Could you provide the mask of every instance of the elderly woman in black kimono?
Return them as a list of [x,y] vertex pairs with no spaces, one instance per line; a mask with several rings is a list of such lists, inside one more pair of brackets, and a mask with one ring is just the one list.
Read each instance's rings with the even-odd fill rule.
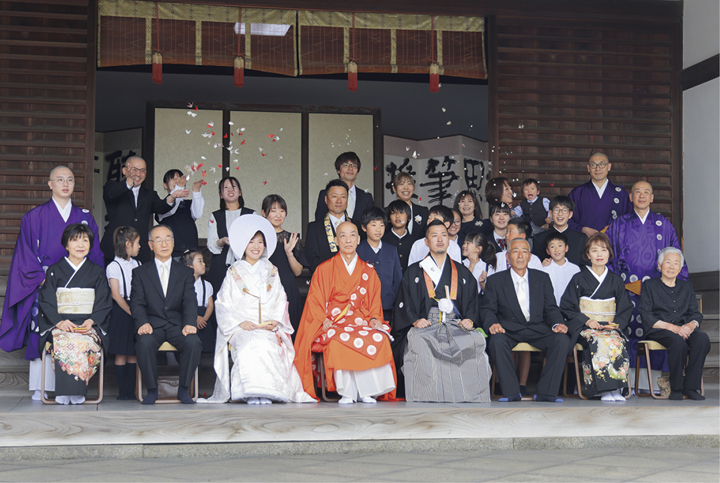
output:
[[609,271],[606,265],[614,255],[608,237],[602,233],[596,233],[587,240],[583,252],[583,257],[591,262],[591,267],[583,266],[580,271],[572,277],[561,300],[561,310],[566,318],[572,344],[580,343],[583,347],[582,368],[583,376],[582,391],[589,398],[600,396],[603,402],[624,402],[627,394],[627,381],[629,366],[629,358],[626,347],[627,340],[624,333],[629,324],[633,308],[621,277]]
[[710,350],[710,340],[708,335],[699,329],[703,317],[699,310],[693,286],[690,282],[676,279],[684,265],[684,256],[678,248],[668,247],[660,251],[658,258],[658,267],[662,277],[646,280],[642,284],[639,307],[646,338],[660,343],[667,348],[669,367],[671,392],[668,399],[675,400],[682,400],[684,395],[693,400],[703,400],[706,398],[698,392],[701,388],[702,375],[705,359]]
[[55,366],[56,390],[56,402],[60,404],[80,404],[84,402],[89,381],[97,370],[108,327],[108,317],[112,307],[111,292],[103,269],[86,258],[93,241],[93,233],[86,224],[71,224],[64,230],[61,241],[69,255],[48,268],[45,282],[39,293],[39,305],[41,313],[38,330],[40,334],[39,350],[43,351],[48,341]]

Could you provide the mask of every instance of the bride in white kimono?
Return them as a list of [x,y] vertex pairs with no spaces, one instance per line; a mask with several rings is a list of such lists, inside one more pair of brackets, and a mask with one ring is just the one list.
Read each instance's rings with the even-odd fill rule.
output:
[[[217,332],[214,363],[217,379],[212,397],[198,402],[210,402],[245,401],[249,404],[270,404],[274,401],[287,402],[316,402],[304,390],[298,373],[293,363],[295,352],[290,336],[293,332],[287,312],[286,296],[277,269],[268,259],[275,249],[277,240],[274,228],[268,220],[257,215],[246,215],[235,220],[229,230],[230,246],[238,259],[228,270],[216,300]],[[229,370],[228,343],[233,362],[233,370]]]

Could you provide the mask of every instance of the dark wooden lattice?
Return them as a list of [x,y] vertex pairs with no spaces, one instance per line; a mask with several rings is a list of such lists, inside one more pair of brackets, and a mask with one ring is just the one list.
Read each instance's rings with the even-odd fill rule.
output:
[[651,182],[655,190],[654,210],[666,214],[680,230],[681,204],[679,102],[677,76],[679,61],[677,23],[585,21],[497,16],[490,26],[490,97],[496,99],[495,109],[491,109],[490,134],[494,174],[514,179],[513,185],[518,193],[523,179],[531,177],[541,180],[542,194],[548,197],[568,193],[570,189],[590,179],[585,167],[590,153],[599,150],[608,155],[612,164],[611,179],[629,190],[634,182],[641,179]]
[[48,200],[50,193],[47,183],[49,171],[56,165],[66,165],[74,171],[76,183],[73,201],[78,206],[91,208],[94,134],[94,48],[93,2],[79,0],[23,1],[0,1],[0,274],[7,274],[22,216],[35,206]]

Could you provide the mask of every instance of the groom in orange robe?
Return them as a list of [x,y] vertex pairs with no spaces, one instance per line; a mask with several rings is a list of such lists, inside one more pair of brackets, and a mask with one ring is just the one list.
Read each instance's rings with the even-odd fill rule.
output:
[[374,403],[377,396],[385,395],[382,399],[394,399],[396,383],[395,370],[389,337],[389,327],[383,319],[380,281],[372,265],[365,263],[357,256],[356,251],[360,238],[356,226],[349,221],[338,225],[336,239],[338,254],[319,265],[313,276],[295,343],[295,365],[301,377],[305,391],[316,399],[315,386],[318,377],[315,353],[322,353],[328,389],[341,395],[340,404],[351,404],[355,402]]

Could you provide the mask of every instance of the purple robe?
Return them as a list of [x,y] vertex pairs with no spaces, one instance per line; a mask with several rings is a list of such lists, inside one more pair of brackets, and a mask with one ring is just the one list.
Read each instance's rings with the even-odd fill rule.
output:
[[38,290],[45,279],[45,270],[68,254],[61,242],[63,231],[69,224],[80,223],[90,226],[95,238],[87,258],[93,263],[104,266],[99,244],[98,228],[92,214],[87,210],[79,208],[73,205],[67,222],[65,222],[52,199],[33,209],[23,216],[20,229],[11,263],[0,326],[0,348],[7,352],[20,349],[27,344],[26,359],[31,360],[39,357],[38,344],[38,336],[34,331],[37,321],[38,306],[37,301]]
[[[606,233],[610,240],[614,255],[608,266],[614,273],[619,274],[626,283],[634,282],[659,277],[661,274],[657,267],[659,251],[667,247],[674,247],[680,250],[680,244],[673,226],[663,215],[649,211],[644,224],[640,220],[639,216],[634,212],[620,217],[610,225]],[[628,291],[630,298],[634,305],[633,314],[627,330],[629,341],[628,350],[631,362],[631,368],[635,366],[638,341],[643,339],[644,331],[638,309],[640,296]],[[658,367],[662,364],[664,370],[668,371],[665,352],[654,351],[651,355],[653,356],[653,367]],[[688,281],[688,271],[686,263],[677,278]]]
[[575,204],[573,216],[568,222],[570,229],[581,232],[583,227],[589,227],[599,231],[603,229],[619,217],[633,212],[633,206],[629,199],[628,192],[621,187],[613,184],[609,180],[601,199],[598,194],[592,180],[573,189],[568,195]]

